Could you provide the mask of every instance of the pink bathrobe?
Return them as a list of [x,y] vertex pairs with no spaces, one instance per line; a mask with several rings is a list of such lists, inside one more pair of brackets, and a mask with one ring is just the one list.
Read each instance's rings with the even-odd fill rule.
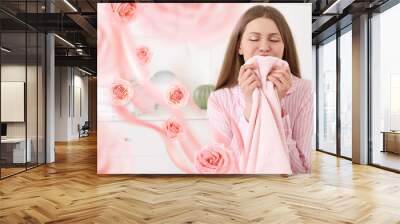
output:
[[[313,96],[309,81],[299,79],[293,76],[293,84],[286,97],[280,102],[272,82],[266,80],[266,76],[273,65],[283,68],[288,68],[286,62],[276,58],[256,56],[246,63],[257,61],[259,68],[258,74],[262,80],[262,88],[253,91],[253,105],[249,121],[245,120],[243,113],[244,103],[243,97],[238,86],[221,89],[213,93],[209,98],[208,113],[211,125],[213,127],[214,139],[227,145],[234,153],[239,169],[239,173],[288,174],[295,173],[309,173],[311,166],[311,149],[310,145],[313,126]],[[287,113],[281,114],[281,105]],[[297,118],[291,123],[291,117]]]

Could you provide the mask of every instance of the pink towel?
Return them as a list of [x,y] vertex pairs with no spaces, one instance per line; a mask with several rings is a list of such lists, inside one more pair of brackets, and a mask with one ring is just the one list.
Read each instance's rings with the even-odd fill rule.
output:
[[254,56],[247,61],[246,64],[257,63],[259,68],[256,72],[260,79],[263,87],[255,89],[252,96],[253,102],[249,122],[249,127],[246,140],[244,138],[244,150],[239,162],[241,170],[245,173],[283,174],[292,174],[288,149],[285,136],[283,122],[281,116],[281,107],[278,95],[273,83],[265,78],[274,66],[283,69],[289,69],[287,62],[273,57]]

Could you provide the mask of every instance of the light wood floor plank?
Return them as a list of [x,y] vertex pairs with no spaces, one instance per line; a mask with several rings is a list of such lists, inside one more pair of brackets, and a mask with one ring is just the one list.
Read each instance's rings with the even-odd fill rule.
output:
[[42,166],[0,181],[0,223],[155,223],[307,223],[400,223],[400,175],[369,166],[355,165],[349,161],[318,152],[313,153],[313,171],[311,175],[300,175],[288,178],[271,175],[202,176],[198,175],[96,175],[96,138],[92,136],[66,144],[56,144],[56,163]]

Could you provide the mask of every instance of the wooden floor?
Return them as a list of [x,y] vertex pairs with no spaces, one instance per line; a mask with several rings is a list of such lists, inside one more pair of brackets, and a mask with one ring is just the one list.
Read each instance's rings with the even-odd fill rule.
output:
[[21,172],[26,170],[25,166],[24,168],[1,168],[1,176],[2,178],[5,177]]
[[[9,167],[9,166],[5,168],[4,167],[0,169],[1,174],[1,178],[5,178],[12,175],[25,171],[28,169],[31,169],[37,166],[37,164],[35,163],[27,163],[25,168],[25,164],[18,164],[17,167]],[[11,166],[13,166],[12,164]]]
[[387,167],[398,170],[400,170],[400,154],[396,154],[391,152],[382,152],[378,150],[375,150],[373,156],[373,163],[379,165]]
[[353,165],[350,161],[336,158],[316,151],[313,158],[313,173],[309,175],[302,175],[286,178],[278,176],[246,176],[242,175],[230,176],[172,176],[142,176],[132,175],[98,176],[96,172],[96,138],[90,137],[68,144],[58,144],[56,150],[56,163],[39,167],[0,181],[0,223],[166,223],[211,223],[215,224],[240,223],[400,223],[400,175],[368,166]]

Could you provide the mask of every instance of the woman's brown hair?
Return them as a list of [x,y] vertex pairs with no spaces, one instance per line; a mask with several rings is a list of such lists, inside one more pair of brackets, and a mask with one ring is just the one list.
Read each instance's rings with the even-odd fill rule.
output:
[[235,27],[230,38],[220,74],[216,86],[216,90],[226,87],[231,87],[237,84],[238,75],[240,68],[244,63],[244,58],[240,55],[238,51],[243,33],[247,24],[253,20],[261,17],[270,19],[275,22],[283,39],[284,47],[283,60],[288,62],[292,74],[300,78],[301,77],[299,68],[297,52],[291,31],[283,15],[276,9],[272,7],[259,5],[260,6],[255,6],[247,10],[241,17]]

